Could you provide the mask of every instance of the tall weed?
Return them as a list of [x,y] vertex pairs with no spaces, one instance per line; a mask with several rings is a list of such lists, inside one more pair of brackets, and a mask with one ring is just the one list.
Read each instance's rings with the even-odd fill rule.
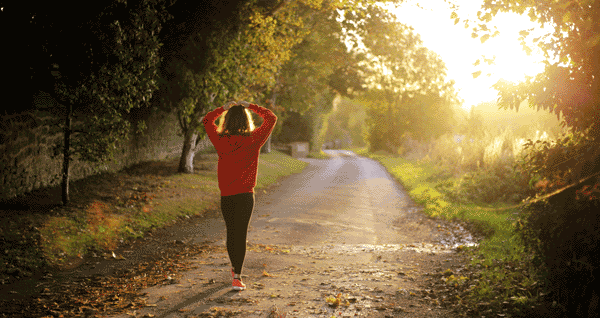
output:
[[418,160],[432,164],[454,177],[453,181],[439,184],[438,189],[443,191],[451,198],[459,202],[490,203],[499,202],[516,203],[521,201],[532,194],[533,185],[529,182],[532,176],[522,168],[523,159],[528,155],[524,147],[527,139],[536,140],[544,140],[548,138],[546,134],[531,130],[526,133],[516,134],[507,127],[498,134],[492,134],[488,130],[472,135],[453,135],[447,134],[425,144],[409,138],[405,138],[403,152],[404,157],[413,160]]

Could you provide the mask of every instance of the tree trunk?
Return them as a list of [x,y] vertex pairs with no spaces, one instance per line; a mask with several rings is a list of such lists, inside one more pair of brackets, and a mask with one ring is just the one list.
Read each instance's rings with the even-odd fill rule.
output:
[[179,164],[178,172],[183,173],[188,173],[190,174],[194,172],[193,166],[193,162],[196,151],[196,141],[198,137],[198,134],[190,129],[189,131],[185,132],[182,153]]
[[[272,148],[271,145],[272,133],[270,134],[268,138],[264,145],[262,147],[260,151],[260,153],[270,153]],[[277,92],[275,91],[274,91],[271,97],[270,102],[272,105],[276,105],[277,96]]]
[[270,153],[271,151],[271,135],[270,135],[265,143],[262,147],[260,151],[260,153]]
[[62,191],[62,202],[65,206],[69,201],[69,188],[70,166],[70,145],[72,122],[72,116],[73,108],[72,104],[70,104],[65,118],[64,137],[63,162],[63,166],[62,185],[61,183]]

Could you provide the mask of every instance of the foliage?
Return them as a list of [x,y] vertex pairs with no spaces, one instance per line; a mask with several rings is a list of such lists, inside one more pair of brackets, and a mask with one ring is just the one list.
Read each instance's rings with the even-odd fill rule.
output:
[[594,297],[600,292],[592,282],[594,273],[600,266],[595,257],[599,251],[596,243],[600,237],[597,226],[599,221],[597,217],[599,204],[598,173],[596,164],[584,159],[591,154],[598,158],[598,146],[583,134],[569,133],[553,141],[529,141],[525,146],[529,149],[522,165],[532,177],[530,183],[536,190],[536,194],[543,199],[528,205],[520,215],[517,223],[519,232],[528,249],[535,255],[534,261],[545,273],[544,277],[549,283],[550,297],[559,303],[564,311],[582,317],[592,316]]
[[[208,32],[196,34],[189,38],[184,49],[185,60],[173,60],[163,82],[166,92],[164,100],[173,104],[176,108],[183,107],[186,111],[186,122],[194,122],[215,105],[220,105],[231,99],[257,99],[267,90],[274,85],[274,76],[285,62],[290,59],[290,48],[300,41],[306,32],[302,27],[303,23],[297,12],[298,6],[307,5],[301,2],[285,5],[274,12],[269,8],[261,7],[259,1],[248,1],[237,7],[230,21],[214,21]],[[178,106],[177,103],[187,98],[191,98],[193,102]],[[172,75],[176,77],[167,81]],[[181,80],[189,82],[184,85]]]
[[[493,35],[486,25],[498,12],[514,12],[528,15],[531,20],[542,25],[549,24],[553,29],[552,34],[533,39],[546,58],[544,72],[517,84],[500,81],[493,86],[499,91],[499,99],[505,107],[517,108],[522,100],[528,99],[532,106],[545,109],[563,118],[563,124],[572,131],[554,142],[544,141],[526,143],[530,151],[525,166],[533,175],[531,182],[537,186],[541,195],[556,190],[540,199],[545,199],[530,205],[522,217],[524,221],[522,232],[524,239],[536,254],[545,266],[546,277],[550,282],[552,297],[571,315],[592,317],[598,302],[598,291],[594,289],[590,274],[599,267],[594,261],[598,251],[588,242],[597,240],[599,220],[595,217],[597,209],[596,189],[598,184],[599,165],[600,113],[600,26],[596,23],[600,2],[596,0],[582,1],[561,0],[536,2],[515,0],[485,1],[478,15],[481,24],[473,30],[475,38],[483,31],[482,41]],[[522,30],[520,34],[524,51],[532,52],[525,42],[531,30]]]
[[[529,99],[533,105],[563,116],[566,124],[578,131],[583,131],[592,127],[594,137],[598,137],[598,107],[600,99],[600,63],[600,26],[594,22],[600,9],[600,2],[593,0],[580,2],[571,0],[528,2],[515,0],[493,1],[484,1],[482,9],[478,15],[481,25],[473,30],[485,37],[489,37],[491,32],[484,26],[499,12],[514,12],[528,15],[531,20],[543,26],[547,24],[554,28],[554,33],[533,39],[546,58],[544,72],[517,85],[500,81],[494,87],[500,91],[500,98],[507,107],[518,108],[520,100]],[[526,52],[533,51],[525,43],[531,30],[522,30],[520,33],[523,47]]]
[[582,179],[587,179],[598,174],[598,163],[588,160],[588,158],[600,158],[600,148],[598,148],[598,144],[582,133],[575,133],[571,132],[563,135],[555,140],[539,140],[535,141],[529,140],[523,145],[527,150],[523,165],[529,175],[533,176],[531,183],[540,182],[544,185],[539,187],[540,193],[546,193],[554,189],[578,182]]
[[[109,159],[118,142],[126,138],[130,124],[125,116],[129,111],[146,105],[156,88],[156,76],[159,62],[158,51],[160,45],[157,36],[162,24],[168,18],[163,2],[155,0],[146,0],[128,4],[120,1],[105,2],[104,7],[96,11],[86,11],[89,21],[61,17],[63,8],[59,6],[48,8],[35,7],[41,11],[33,13],[31,32],[35,33],[31,44],[36,60],[31,70],[33,91],[40,90],[47,92],[58,102],[53,108],[62,107],[62,110],[52,109],[52,111],[67,114],[69,107],[73,107],[74,119],[72,153],[79,155],[82,160],[95,162]],[[82,40],[73,41],[74,37]]]
[[[269,93],[269,98],[287,109],[300,113],[311,121],[311,135],[306,135],[311,143],[311,149],[320,149],[323,142],[327,126],[327,114],[331,113],[334,101],[338,95],[353,96],[362,89],[363,78],[360,72],[359,60],[360,56],[348,49],[344,41],[344,36],[348,31],[343,29],[343,24],[339,22],[344,12],[360,6],[365,1],[343,1],[337,4],[326,3],[319,9],[304,7],[299,8],[299,14],[302,18],[306,33],[303,39],[291,49],[292,56],[289,62],[285,63],[276,77],[276,84]],[[338,5],[340,10],[335,10]]]
[[[328,95],[334,96],[333,92],[346,95],[355,90],[361,90],[362,79],[357,78],[358,59],[353,52],[348,51],[343,41],[343,35],[342,24],[338,23],[339,15],[338,11],[326,10],[304,10],[306,34],[302,41],[292,48],[293,57],[288,62],[284,64],[277,78],[277,84],[274,88],[272,94],[276,94],[278,102],[289,109],[303,113],[313,108],[319,108],[321,112],[328,112],[332,107],[331,103],[332,99],[325,103],[315,103],[319,96]],[[355,77],[341,75],[349,75],[353,73]]]
[[456,177],[454,181],[440,186],[452,199],[462,202],[479,202],[483,203],[502,202],[517,203],[527,197],[534,195],[536,182],[540,180],[539,172],[535,172],[535,165],[531,159],[535,152],[526,146],[528,141],[538,145],[550,143],[551,137],[558,126],[556,119],[546,112],[525,109],[517,113],[510,110],[495,110],[495,103],[485,103],[471,109],[469,117],[462,118],[454,134],[445,134],[433,140],[425,142],[406,136],[402,140],[401,153],[403,157],[432,163],[441,168],[440,176],[448,175]]
[[463,246],[457,247],[457,251],[466,251],[471,258],[471,262],[458,273],[448,270],[441,273],[441,279],[434,279],[434,285],[443,285],[444,290],[451,290],[453,296],[449,302],[462,314],[470,314],[527,317],[535,314],[534,306],[539,306],[544,290],[544,280],[540,277],[536,264],[531,262],[531,254],[526,253],[526,248],[521,238],[516,231],[519,220],[513,217],[518,211],[503,204],[481,205],[464,198],[459,201],[447,195],[446,186],[456,181],[452,175],[444,174],[437,165],[430,162],[409,160],[388,155],[378,155],[364,150],[357,153],[378,160],[407,189],[412,199],[423,207],[423,213],[436,218],[459,221],[478,237],[478,246],[471,248]]
[[292,111],[286,111],[284,118],[281,125],[281,131],[275,138],[276,141],[282,143],[287,143],[299,141],[309,141],[309,139],[312,134],[312,123],[308,116],[302,116],[300,113]]
[[429,149],[425,152],[420,154],[425,161],[429,161],[441,167],[447,174],[457,176],[455,181],[441,186],[448,196],[459,202],[473,202],[489,204],[497,202],[518,203],[532,194],[533,186],[529,185],[530,176],[529,171],[520,163],[526,152],[522,145],[525,139],[517,138],[511,130],[506,129],[496,137],[484,130],[480,137],[463,135],[443,136],[430,143]]
[[[419,139],[428,139],[440,135],[451,128],[452,106],[458,102],[452,81],[447,82],[445,78],[445,65],[437,55],[423,46],[419,36],[409,27],[395,21],[392,15],[379,6],[369,6],[364,11],[365,18],[358,23],[361,27],[354,30],[356,35],[348,39],[356,49],[363,54],[362,64],[365,69],[365,86],[369,90],[360,97],[368,106],[368,141],[372,151],[385,150],[392,153],[396,153],[401,143],[401,135],[410,132]],[[358,12],[346,12],[346,17],[352,18]]]
[[[549,298],[558,302],[566,313],[580,317],[590,317],[595,316],[593,307],[599,293],[598,285],[593,283],[595,274],[600,266],[597,256],[600,251],[597,243],[600,239],[600,234],[597,228],[600,202],[597,196],[590,196],[586,199],[580,199],[578,194],[580,190],[571,188],[551,198],[546,202],[542,201],[530,204],[517,221],[519,232],[529,251],[533,252],[535,264],[544,271],[550,293]],[[591,182],[586,185],[596,194],[600,192]]]
[[185,138],[179,171],[191,173],[194,153],[199,142],[203,137],[202,132],[201,118],[216,105],[222,105],[227,101],[233,99],[257,100],[261,98],[267,90],[275,84],[274,78],[284,62],[290,58],[290,48],[300,41],[304,35],[303,22],[297,13],[297,6],[314,5],[311,1],[286,4],[277,9],[263,6],[260,1],[246,1],[237,6],[229,19],[219,20],[212,20],[204,31],[194,34],[187,39],[180,58],[172,58],[165,69],[162,82],[162,100],[168,108],[176,111],[180,119],[180,127]]
[[365,107],[357,100],[353,100],[347,97],[343,97],[337,105],[334,111],[329,118],[329,125],[326,133],[327,141],[332,141],[338,139],[342,141],[342,147],[360,147],[365,146],[364,135],[366,128],[365,121],[367,116]]
[[[62,195],[64,205],[69,201],[70,162],[75,156],[82,160],[92,162],[103,162],[112,158],[117,144],[128,137],[130,124],[126,117],[131,110],[147,105],[156,87],[156,79],[159,62],[158,51],[160,47],[158,36],[162,25],[168,18],[164,2],[160,0],[121,1],[115,0],[95,3],[72,16],[73,7],[79,7],[72,3],[50,4],[46,3],[27,6],[12,3],[2,8],[1,14],[4,29],[21,27],[25,34],[18,34],[27,41],[27,54],[9,57],[13,64],[23,68],[14,74],[17,84],[28,88],[23,91],[39,101],[39,96],[50,96],[45,103],[33,102],[34,107],[63,117],[62,127],[65,141],[57,147],[63,152]],[[17,48],[21,39],[8,37],[8,45]],[[137,128],[143,130],[143,121],[138,121]],[[21,50],[5,50],[17,53]]]
[[510,166],[498,166],[490,168],[486,168],[466,173],[453,184],[451,188],[447,189],[449,196],[458,201],[469,202],[488,203],[504,202],[519,203],[530,193],[530,189],[527,176],[517,169]]

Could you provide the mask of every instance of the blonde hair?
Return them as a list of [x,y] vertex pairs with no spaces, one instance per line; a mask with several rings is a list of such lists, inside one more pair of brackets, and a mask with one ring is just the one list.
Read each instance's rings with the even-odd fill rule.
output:
[[227,135],[242,135],[249,136],[255,127],[250,111],[246,108],[240,105],[236,105],[229,108],[229,110],[225,111],[220,122],[217,132],[222,136]]

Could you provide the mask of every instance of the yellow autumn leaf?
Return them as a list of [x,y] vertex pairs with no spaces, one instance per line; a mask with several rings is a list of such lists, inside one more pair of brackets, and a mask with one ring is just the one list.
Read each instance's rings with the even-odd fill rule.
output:
[[269,273],[264,270],[263,269],[262,276],[267,277],[277,277],[274,275]]

